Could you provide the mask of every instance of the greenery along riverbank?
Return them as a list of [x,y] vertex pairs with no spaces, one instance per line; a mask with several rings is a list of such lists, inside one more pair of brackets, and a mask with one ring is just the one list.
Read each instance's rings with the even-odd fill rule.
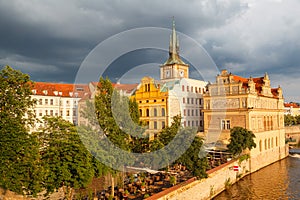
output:
[[[48,117],[44,118],[44,126],[37,132],[33,133],[29,133],[30,126],[33,126],[36,119],[33,110],[36,101],[30,98],[32,81],[29,76],[9,67],[5,67],[0,73],[0,115],[1,119],[0,124],[0,187],[21,194],[29,196],[35,196],[42,191],[46,191],[46,196],[63,187],[67,199],[71,199],[75,189],[84,188],[90,183],[93,177],[98,177],[106,174],[110,174],[112,178],[111,184],[113,189],[114,179],[118,171],[99,162],[83,145],[77,132],[77,127],[70,123],[58,117]],[[180,125],[180,116],[176,116],[172,125],[163,129],[157,138],[151,141],[146,138],[141,138],[128,135],[114,120],[111,109],[111,99],[114,90],[109,79],[100,79],[100,85],[98,94],[95,98],[95,103],[97,119],[94,122],[99,124],[104,130],[104,136],[110,139],[115,145],[124,150],[130,152],[143,153],[159,149],[166,145],[175,137],[176,133],[180,130],[186,133],[180,140],[184,141],[189,137],[195,137],[191,134],[192,130],[186,129],[181,130]],[[203,139],[196,136],[188,150],[170,165],[179,164],[184,165],[190,172],[194,176],[201,178],[206,176],[207,162],[206,157],[200,159],[198,155],[203,143]],[[116,104],[121,105],[125,102],[129,102],[130,117],[137,124],[141,123],[139,120],[139,114],[136,103],[127,99],[122,96],[118,96]],[[93,134],[91,127],[79,127],[82,133],[89,134]],[[142,162],[138,161],[139,166],[147,167],[147,159]],[[107,159],[111,159],[110,155],[105,155]],[[88,103],[87,110],[92,105]]]

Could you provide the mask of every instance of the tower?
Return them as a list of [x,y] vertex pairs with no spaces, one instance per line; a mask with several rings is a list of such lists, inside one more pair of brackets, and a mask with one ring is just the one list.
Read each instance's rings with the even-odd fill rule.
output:
[[170,36],[169,51],[169,57],[167,61],[162,65],[160,67],[160,79],[163,81],[167,81],[172,79],[189,78],[189,65],[184,63],[181,59],[179,55],[179,41],[175,28],[175,22],[173,18],[172,33]]

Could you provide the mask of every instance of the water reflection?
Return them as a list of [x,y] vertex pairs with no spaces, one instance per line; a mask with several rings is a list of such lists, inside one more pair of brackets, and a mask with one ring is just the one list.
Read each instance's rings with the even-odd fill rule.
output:
[[230,199],[237,200],[254,199],[252,200],[263,199],[300,199],[300,156],[296,157],[289,157],[264,168],[244,178],[237,183],[231,186],[228,190],[221,193],[221,194],[214,198],[216,200],[225,200]]

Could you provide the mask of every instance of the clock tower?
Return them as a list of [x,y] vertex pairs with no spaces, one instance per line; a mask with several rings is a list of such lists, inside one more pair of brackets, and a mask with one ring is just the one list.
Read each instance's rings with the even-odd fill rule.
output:
[[179,42],[178,37],[176,34],[175,26],[175,22],[173,18],[173,22],[172,33],[170,37],[169,50],[169,57],[167,61],[162,65],[160,67],[160,79],[163,81],[167,81],[172,79],[189,78],[189,65],[184,63],[181,59],[179,55]]

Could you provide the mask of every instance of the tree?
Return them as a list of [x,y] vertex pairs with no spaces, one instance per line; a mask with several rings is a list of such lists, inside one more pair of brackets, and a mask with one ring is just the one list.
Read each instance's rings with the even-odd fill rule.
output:
[[44,119],[46,125],[39,134],[39,139],[41,143],[40,150],[43,167],[45,171],[44,187],[46,188],[48,194],[53,192],[62,187],[68,199],[72,199],[74,189],[85,187],[91,182],[91,180],[94,175],[94,167],[92,161],[92,156],[81,142],[75,126],[69,122],[59,117],[54,118],[46,117]]
[[285,126],[289,126],[297,124],[297,120],[298,122],[297,118],[289,114],[288,115],[284,115],[284,122]]
[[255,138],[255,136],[253,133],[253,132],[241,127],[235,127],[230,130],[230,142],[227,146],[228,150],[235,156],[240,155],[243,151],[244,150],[248,149],[251,150],[251,149],[256,147],[256,145],[253,138]]
[[33,108],[35,101],[31,99],[31,85],[33,84],[28,75],[23,73],[8,66],[5,66],[0,73],[0,143],[0,187],[22,194],[31,195],[35,195],[42,190],[41,186],[42,176],[41,177],[42,169],[40,163],[40,158],[38,152],[39,147],[37,138],[29,133],[29,128],[33,123],[35,119]]

